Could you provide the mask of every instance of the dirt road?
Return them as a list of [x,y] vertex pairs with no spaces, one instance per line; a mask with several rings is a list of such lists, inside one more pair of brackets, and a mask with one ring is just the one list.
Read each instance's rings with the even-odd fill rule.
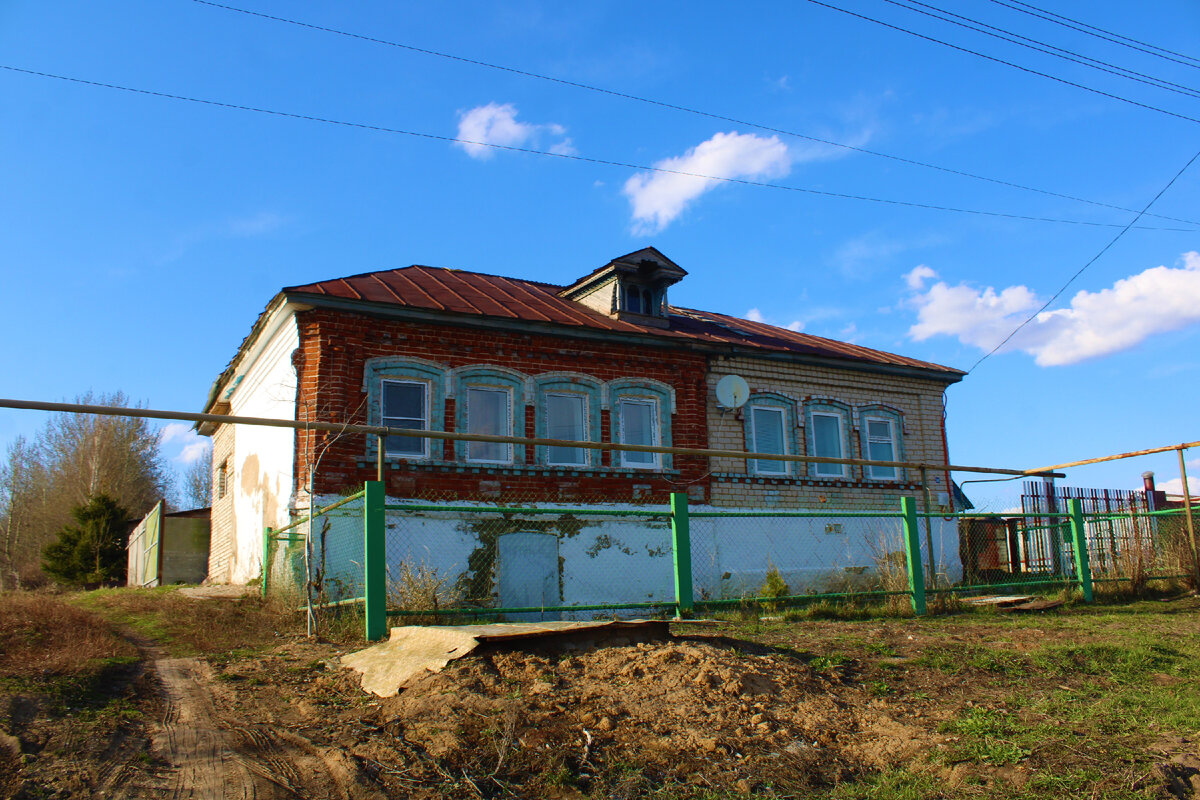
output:
[[216,800],[236,800],[307,797],[355,799],[379,796],[362,788],[357,764],[339,750],[318,746],[301,735],[281,729],[230,718],[218,712],[211,666],[196,658],[156,658],[151,662],[162,687],[163,715],[152,737],[152,754],[168,767],[139,787],[130,787],[140,797]]

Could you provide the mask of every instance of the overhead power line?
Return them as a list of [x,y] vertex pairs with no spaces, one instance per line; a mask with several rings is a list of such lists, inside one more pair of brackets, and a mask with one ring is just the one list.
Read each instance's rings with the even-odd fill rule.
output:
[[[583,90],[778,134],[957,176],[1067,200],[1129,213],[1137,213],[1133,209],[947,167],[740,119],[716,113],[512,67],[453,54],[268,14],[206,0],[192,0],[199,4],[304,28],[472,65],[554,83]],[[1190,224],[1200,224],[1195,220],[1159,215],[1147,215],[1162,219]]]
[[[940,205],[827,191],[747,179],[719,176],[613,160],[478,141],[449,136],[349,121],[175,94],[67,76],[0,64],[0,69],[89,86],[272,116],[401,135],[456,144],[465,144],[566,160],[743,185],[802,193],[826,197],[870,202],[923,209],[1019,220],[1102,227],[1123,227],[1118,224],[1017,214]],[[1140,229],[1191,232],[1191,228],[1142,227]]]
[[1200,90],[1132,70],[1043,42],[954,13],[938,7],[914,0],[903,2],[899,0],[883,0],[889,4],[1023,47],[1074,63],[1151,86],[1191,97],[1200,97]]
[[1072,81],[955,44],[897,25],[818,0],[806,0],[806,2],[832,10],[934,43],[996,63],[1101,96],[1191,122],[1200,123],[1200,119],[1121,96]]
[[1200,59],[1135,39],[1110,31],[1016,0],[1009,2],[1002,0],[988,0],[993,3],[1106,41],[1186,66],[1200,69]]
[[1199,150],[1145,206],[1141,211],[1089,260],[1066,281],[1043,305],[1017,326],[998,344],[975,362],[967,372],[971,373],[982,363],[1006,344],[1064,293],[1067,288],[1121,239],[1150,207],[1161,198],[1200,156]]

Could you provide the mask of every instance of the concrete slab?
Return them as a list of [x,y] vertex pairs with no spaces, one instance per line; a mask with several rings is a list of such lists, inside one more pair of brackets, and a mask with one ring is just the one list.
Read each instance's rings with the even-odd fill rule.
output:
[[193,587],[185,587],[178,590],[179,594],[194,599],[231,599],[251,594],[258,591],[257,587],[245,585],[227,584],[210,584]]
[[438,672],[451,661],[467,655],[482,645],[498,645],[536,640],[557,640],[569,647],[595,644],[599,641],[618,642],[670,639],[669,624],[663,620],[635,620],[631,621],[551,621],[531,623],[498,623],[462,626],[408,626],[391,628],[389,640],[343,657],[340,664],[361,673],[361,688],[382,697],[394,696],[411,679],[428,671]]
[[994,605],[1002,607],[1006,605],[1023,603],[1035,600],[1037,596],[1023,595],[1005,595],[1003,596],[985,596],[962,598],[965,603],[982,606],[989,605]]

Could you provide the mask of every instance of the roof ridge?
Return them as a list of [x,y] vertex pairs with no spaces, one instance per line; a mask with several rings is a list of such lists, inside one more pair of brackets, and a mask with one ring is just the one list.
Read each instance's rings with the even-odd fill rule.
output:
[[411,264],[406,266],[367,271],[351,275],[334,277],[314,280],[299,284],[283,287],[282,292],[306,286],[342,280],[346,281],[357,278],[367,278],[386,273],[394,273],[412,269],[420,269],[441,272],[453,272],[469,274],[540,286],[557,291],[564,289],[564,285],[528,279],[450,267],[439,267],[420,264]]

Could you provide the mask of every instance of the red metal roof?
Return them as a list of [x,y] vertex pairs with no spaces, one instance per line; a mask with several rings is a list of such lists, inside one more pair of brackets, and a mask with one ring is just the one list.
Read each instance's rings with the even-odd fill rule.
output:
[[537,322],[625,334],[641,335],[669,340],[701,342],[709,345],[791,353],[940,372],[952,380],[964,374],[959,370],[882,351],[716,313],[670,307],[670,328],[664,329],[612,318],[558,295],[565,287],[544,283],[452,269],[412,266],[403,268],[369,273],[285,288],[283,293],[325,296],[347,300],[482,317]]

